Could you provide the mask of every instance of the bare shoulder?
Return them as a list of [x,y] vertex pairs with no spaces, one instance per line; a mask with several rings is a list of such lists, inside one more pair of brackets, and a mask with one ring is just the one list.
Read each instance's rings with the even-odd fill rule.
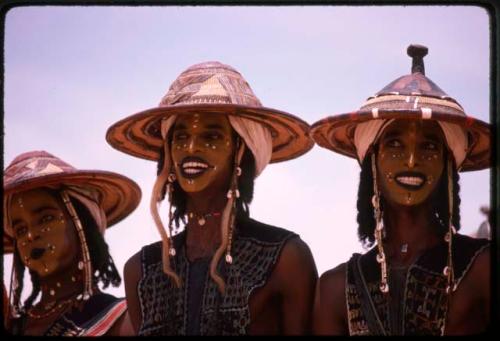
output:
[[124,266],[124,275],[125,281],[126,283],[131,281],[135,279],[139,280],[142,275],[141,258],[141,251],[139,251],[128,259]]
[[456,335],[463,334],[475,334],[483,332],[488,326],[490,319],[491,300],[490,263],[491,252],[489,246],[481,250],[472,260],[458,284],[456,291],[452,295],[446,325],[446,334]]
[[348,335],[346,299],[345,294],[346,268],[346,263],[342,263],[336,267],[327,271],[321,275],[317,285],[314,305],[313,322],[313,333],[319,335]]
[[313,256],[307,244],[303,240],[298,237],[294,237],[286,242],[282,249],[276,265],[275,270],[281,279],[288,280],[291,278],[295,278],[296,275],[301,274],[301,277],[305,275],[309,278],[317,279],[317,271]]
[[[338,304],[341,302],[345,302],[345,293],[346,271],[347,263],[342,263],[336,267],[325,272],[321,276],[319,280],[319,285],[318,287],[320,296],[322,301],[335,303]],[[345,307],[345,303],[343,306]]]
[[491,254],[490,247],[486,247],[477,255],[470,265],[469,269],[465,275],[460,286],[467,290],[474,289],[471,291],[481,295],[489,295],[490,272],[491,270],[490,264],[491,258]]
[[314,262],[312,254],[308,245],[299,237],[295,237],[287,241],[283,247],[279,260],[279,262],[290,263],[297,262],[301,262],[301,264],[309,264]]
[[134,333],[138,332],[142,318],[137,288],[142,275],[141,256],[141,250],[128,259],[124,267],[124,272],[125,292],[127,300],[128,312],[126,319],[126,325],[131,324],[133,328]]

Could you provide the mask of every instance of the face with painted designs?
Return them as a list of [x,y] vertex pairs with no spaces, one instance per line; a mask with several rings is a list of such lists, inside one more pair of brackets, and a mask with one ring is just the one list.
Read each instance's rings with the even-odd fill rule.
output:
[[79,250],[79,245],[75,227],[63,204],[52,191],[41,188],[14,194],[11,201],[10,212],[10,217],[15,240],[19,255],[25,266],[34,271],[42,278],[65,270],[77,261]]
[[380,189],[385,199],[393,203],[406,206],[418,205],[425,201],[435,189],[442,175],[444,167],[444,156],[445,140],[441,129],[435,121],[394,120],[383,132],[378,142],[379,146],[377,158],[377,170]]
[[232,165],[235,146],[233,136],[233,130],[226,115],[218,114],[206,114],[202,116],[198,114],[178,116],[172,129],[171,156],[177,178],[182,189],[189,193],[200,192],[210,188],[226,190],[229,184],[232,171]]

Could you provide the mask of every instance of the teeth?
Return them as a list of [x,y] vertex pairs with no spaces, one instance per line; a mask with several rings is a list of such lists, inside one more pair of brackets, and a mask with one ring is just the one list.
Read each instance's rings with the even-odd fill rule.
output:
[[182,166],[184,169],[189,168],[201,168],[205,169],[208,168],[208,165],[204,163],[196,162],[186,162],[182,164]]
[[197,174],[202,172],[204,171],[198,168],[184,168],[183,171],[188,174]]
[[406,177],[397,177],[397,181],[404,184],[409,185],[418,186],[422,184],[423,183],[423,179],[419,177],[408,177],[404,176]]

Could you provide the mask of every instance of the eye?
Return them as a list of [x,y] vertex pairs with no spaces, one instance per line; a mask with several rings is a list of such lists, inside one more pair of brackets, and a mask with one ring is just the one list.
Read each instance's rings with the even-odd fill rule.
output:
[[205,135],[206,138],[210,140],[218,140],[222,138],[222,135],[220,133],[216,132],[210,132]]
[[427,150],[434,151],[438,150],[438,145],[436,143],[432,142],[428,141],[430,142],[426,142],[423,144],[423,148]]
[[21,225],[16,227],[15,228],[15,232],[17,237],[20,237],[26,234],[27,230],[27,227],[25,225]]
[[48,214],[44,215],[40,220],[41,225],[42,224],[50,222],[54,220],[54,216],[50,214]]
[[386,142],[386,146],[390,147],[397,148],[402,146],[402,143],[397,139],[391,139]]
[[187,134],[183,132],[179,132],[174,135],[174,139],[177,140],[183,140],[187,139],[188,135]]

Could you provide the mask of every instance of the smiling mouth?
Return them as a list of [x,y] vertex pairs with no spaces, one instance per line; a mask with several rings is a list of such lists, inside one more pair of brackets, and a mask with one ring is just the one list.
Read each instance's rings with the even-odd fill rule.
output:
[[205,173],[209,169],[213,167],[204,160],[198,157],[185,157],[182,161],[178,166],[180,167],[180,171],[182,176],[186,178],[192,179],[200,176]]
[[31,250],[30,257],[31,259],[36,260],[42,257],[45,252],[45,249],[43,248],[35,248]]
[[425,180],[426,178],[423,174],[414,172],[405,172],[401,173],[398,173],[394,178],[396,183],[401,186],[407,189],[412,190],[417,190],[421,188],[425,184]]

